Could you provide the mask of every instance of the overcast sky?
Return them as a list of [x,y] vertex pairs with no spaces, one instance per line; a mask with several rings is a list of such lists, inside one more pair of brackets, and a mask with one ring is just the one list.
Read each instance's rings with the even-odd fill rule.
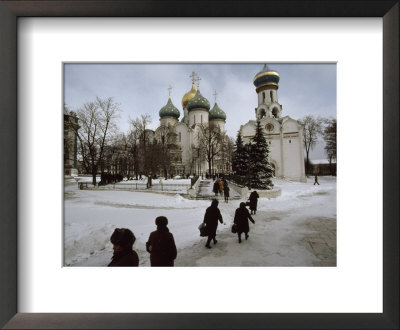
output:
[[[65,88],[64,103],[72,110],[77,111],[85,102],[92,101],[98,96],[102,98],[111,97],[119,104],[122,111],[119,119],[120,131],[127,132],[129,125],[129,118],[133,119],[143,114],[150,114],[152,121],[150,128],[155,129],[159,124],[159,111],[168,101],[168,87],[172,86],[171,97],[173,104],[182,112],[179,120],[184,116],[181,103],[183,95],[191,89],[191,72],[194,71],[200,78],[200,90],[203,96],[209,100],[212,108],[214,104],[214,91],[217,91],[217,104],[227,114],[226,125],[227,134],[235,139],[240,126],[255,118],[255,107],[257,107],[257,96],[253,82],[254,76],[263,69],[263,64],[246,63],[238,64],[155,64],[141,63],[139,64],[65,64],[64,84]],[[271,70],[279,71],[280,79],[278,94],[279,102],[282,106],[282,116],[288,115],[294,119],[299,119],[308,115],[336,118],[336,64],[288,64],[268,63]],[[311,159],[321,159],[326,158],[321,141],[311,153]]]

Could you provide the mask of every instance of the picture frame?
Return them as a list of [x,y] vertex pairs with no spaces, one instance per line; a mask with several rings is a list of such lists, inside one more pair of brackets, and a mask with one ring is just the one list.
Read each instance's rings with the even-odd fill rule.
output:
[[[129,329],[134,328],[213,328],[318,329],[338,328],[355,329],[399,329],[399,323],[399,164],[399,131],[399,0],[302,1],[262,1],[250,0],[245,2],[235,1],[181,1],[177,0],[139,1],[16,1],[2,0],[0,4],[0,115],[2,160],[0,164],[0,173],[7,173],[1,181],[0,197],[2,214],[0,225],[0,254],[2,262],[0,277],[0,325],[6,328],[53,328]],[[267,13],[265,17],[383,17],[383,99],[384,148],[383,161],[383,229],[384,239],[383,254],[384,304],[382,314],[293,314],[193,314],[106,314],[66,313],[44,314],[17,313],[17,281],[18,277],[17,262],[17,208],[18,204],[17,177],[18,162],[17,157],[17,23],[18,17],[90,17],[121,16],[142,17],[176,17],[180,16],[215,17],[259,17],[261,13]],[[196,4],[196,13],[192,10]]]

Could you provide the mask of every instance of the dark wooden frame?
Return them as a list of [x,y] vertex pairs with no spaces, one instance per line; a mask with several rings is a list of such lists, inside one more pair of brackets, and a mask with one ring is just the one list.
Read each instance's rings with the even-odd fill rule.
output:
[[[17,329],[30,328],[56,329],[61,328],[125,329],[152,328],[178,329],[182,328],[285,329],[399,329],[399,130],[399,0],[349,0],[345,1],[315,0],[281,0],[277,1],[239,0],[218,1],[204,0],[145,0],[41,1],[1,0],[0,5],[0,148],[1,152],[0,169],[0,211],[0,326]],[[17,60],[17,18],[26,16],[83,17],[89,16],[142,17],[273,17],[383,17],[383,83],[384,108],[383,116],[384,148],[383,171],[384,267],[383,271],[384,279],[384,310],[382,314],[203,314],[29,314],[17,313]],[[252,304],[251,300],[242,303]]]

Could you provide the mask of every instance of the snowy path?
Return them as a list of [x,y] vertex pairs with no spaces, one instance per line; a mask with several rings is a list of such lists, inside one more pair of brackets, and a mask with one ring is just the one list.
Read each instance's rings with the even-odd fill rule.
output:
[[206,239],[199,236],[198,226],[203,218],[205,209],[211,204],[209,200],[187,200],[178,195],[171,196],[149,193],[110,191],[78,191],[75,186],[66,186],[65,219],[65,263],[71,266],[107,266],[113,253],[109,238],[115,227],[126,227],[132,230],[137,238],[134,248],[139,254],[140,266],[149,266],[149,255],[144,249],[149,233],[155,229],[154,221],[155,217],[162,214],[168,217],[170,230],[174,235],[178,250],[178,256],[175,262],[176,266],[326,266],[335,265],[336,257],[336,179],[320,177],[321,186],[312,186],[313,178],[306,183],[286,182],[282,180],[276,180],[276,185],[282,189],[282,196],[269,200],[265,198],[260,199],[257,213],[254,217],[256,224],[250,224],[250,238],[238,244],[237,235],[231,233],[230,228],[235,210],[242,200],[237,200],[225,203],[221,200],[219,205],[225,224],[218,227],[217,236],[218,243],[209,250],[204,247]]

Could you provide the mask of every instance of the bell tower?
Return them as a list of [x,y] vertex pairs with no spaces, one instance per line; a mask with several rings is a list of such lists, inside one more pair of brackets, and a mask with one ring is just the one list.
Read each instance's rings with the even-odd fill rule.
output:
[[268,118],[281,118],[282,108],[278,101],[278,94],[279,82],[280,76],[278,72],[269,68],[266,63],[263,68],[260,72],[256,74],[253,80],[253,84],[255,85],[258,98],[258,106],[255,110],[256,116],[257,119]]

